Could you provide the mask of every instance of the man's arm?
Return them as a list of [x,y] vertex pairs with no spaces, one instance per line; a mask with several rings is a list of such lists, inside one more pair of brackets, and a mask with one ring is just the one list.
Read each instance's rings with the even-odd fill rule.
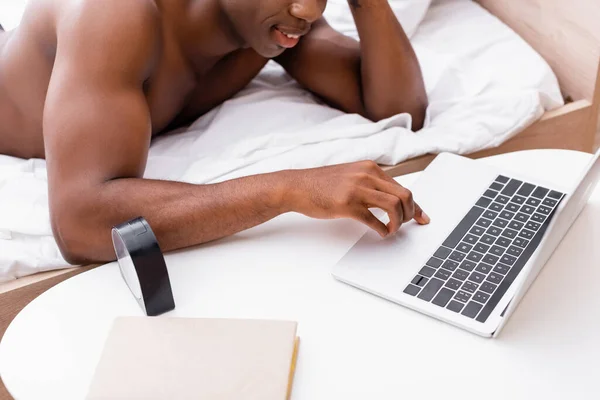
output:
[[[248,177],[212,185],[201,185],[142,179],[151,137],[151,120],[142,85],[151,72],[157,52],[159,26],[154,9],[143,2],[123,2],[119,0],[106,0],[102,2],[80,2],[81,9],[65,17],[65,27],[59,27],[57,55],[44,109],[44,137],[48,172],[51,219],[54,235],[66,260],[75,263],[110,261],[115,259],[110,234],[111,227],[137,216],[144,216],[151,225],[163,250],[168,251],[220,238],[264,222],[284,212],[295,211],[317,218],[350,217],[365,223],[383,235],[397,230],[404,221],[414,218],[423,223],[427,218],[413,202],[410,192],[391,180],[373,163],[359,163],[310,170],[288,171]],[[379,207],[390,213],[391,223],[386,227],[369,212],[367,207]]]
[[389,5],[388,0],[348,0],[359,33],[360,43],[333,30],[323,18],[315,22],[310,33],[303,38],[295,48],[286,51],[276,59],[296,80],[334,106],[348,112],[359,113],[373,120],[379,120],[404,112],[410,113],[413,119],[413,129],[418,130],[423,126],[427,101],[427,97],[419,64],[411,45],[407,37]]

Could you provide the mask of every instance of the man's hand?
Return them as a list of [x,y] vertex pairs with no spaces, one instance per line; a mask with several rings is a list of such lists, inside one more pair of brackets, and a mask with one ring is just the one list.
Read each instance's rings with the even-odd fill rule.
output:
[[[402,224],[413,219],[420,224],[428,224],[430,219],[413,199],[412,193],[390,177],[375,163],[371,161],[359,162],[312,169],[290,171],[291,197],[287,199],[293,210],[314,218],[326,219],[347,217],[362,222],[376,231],[383,237],[397,232]],[[391,221],[386,226],[370,212],[368,208],[379,208],[387,212]]]

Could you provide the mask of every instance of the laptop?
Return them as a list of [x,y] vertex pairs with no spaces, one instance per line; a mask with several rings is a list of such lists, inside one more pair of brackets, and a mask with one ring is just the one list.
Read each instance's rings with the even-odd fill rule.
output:
[[411,187],[414,196],[433,221],[428,225],[420,226],[413,222],[403,225],[397,234],[383,239],[373,231],[367,231],[334,267],[332,273],[336,279],[399,304],[485,337],[497,336],[527,290],[583,208],[600,178],[600,149],[577,181],[574,188],[558,187],[550,182],[542,182],[514,172],[503,171],[476,161],[448,153],[439,154]]

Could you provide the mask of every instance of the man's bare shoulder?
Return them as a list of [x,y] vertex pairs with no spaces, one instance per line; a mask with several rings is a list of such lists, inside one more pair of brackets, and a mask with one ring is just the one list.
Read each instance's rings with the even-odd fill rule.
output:
[[[160,12],[156,4],[153,0],[136,0],[132,1],[114,0],[64,0],[55,4],[58,12],[58,25],[72,24],[77,21],[92,23],[96,20],[106,24],[106,28],[125,23],[130,24],[133,29],[142,29],[156,25],[160,20]],[[37,0],[46,2],[48,0]]]
[[157,50],[160,45],[161,31],[161,17],[160,12],[153,0],[137,0],[133,1],[113,0],[78,0],[61,2],[60,7],[57,11],[56,28],[58,43],[58,52],[56,56],[60,56],[61,41],[68,49],[68,57],[75,55],[74,63],[96,64],[109,71],[112,66],[121,70],[130,66],[143,68],[148,73],[148,68],[157,55]]

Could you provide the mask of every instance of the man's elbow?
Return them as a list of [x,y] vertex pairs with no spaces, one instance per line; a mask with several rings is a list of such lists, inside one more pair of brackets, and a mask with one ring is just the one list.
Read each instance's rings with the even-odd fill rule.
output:
[[421,99],[418,98],[408,104],[404,102],[387,107],[374,107],[366,112],[368,118],[375,122],[403,113],[407,113],[411,115],[412,123],[412,131],[418,131],[423,128],[428,104],[427,98]]
[[52,230],[60,252],[65,261],[72,265],[80,265],[92,263],[92,258],[90,253],[91,243],[89,242],[91,235],[87,234],[82,222],[67,211],[60,211],[53,213],[51,220]]

